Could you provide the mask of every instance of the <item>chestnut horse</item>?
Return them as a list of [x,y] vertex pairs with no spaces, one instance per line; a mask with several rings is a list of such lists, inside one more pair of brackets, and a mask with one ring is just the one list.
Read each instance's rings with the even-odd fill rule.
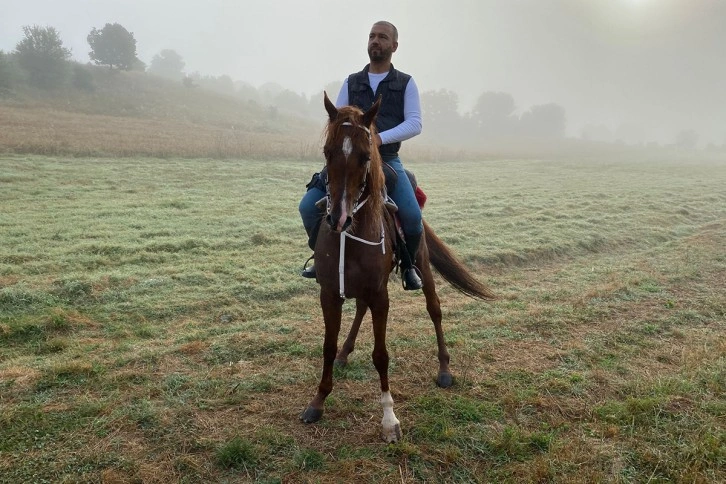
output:
[[[325,327],[322,376],[317,393],[299,418],[306,423],[317,422],[323,416],[325,399],[333,389],[333,363],[345,364],[348,355],[353,349],[358,330],[367,310],[371,311],[374,337],[373,362],[379,374],[383,412],[382,437],[386,442],[394,442],[401,438],[400,424],[394,413],[388,378],[389,358],[385,343],[389,301],[387,285],[390,272],[395,268],[394,247],[396,236],[394,220],[384,201],[385,181],[380,154],[372,141],[375,135],[375,120],[380,104],[380,99],[365,113],[355,107],[348,106],[337,109],[325,93],[324,104],[329,116],[324,152],[328,174],[325,224],[321,224],[314,255]],[[440,302],[436,290],[431,265],[454,287],[467,295],[485,300],[495,299],[489,288],[472,277],[424,221],[424,234],[415,263],[421,272],[427,310],[434,324],[438,345],[439,370],[437,384],[442,387],[449,387],[453,381],[449,368],[449,356],[442,331]],[[336,356],[344,298],[356,298],[356,315],[349,335],[342,349]]]

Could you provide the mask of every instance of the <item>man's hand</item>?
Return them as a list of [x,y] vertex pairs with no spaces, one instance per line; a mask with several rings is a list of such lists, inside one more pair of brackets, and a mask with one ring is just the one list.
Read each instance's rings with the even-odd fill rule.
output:
[[376,133],[374,139],[376,147],[380,147],[382,145],[382,141],[380,135]]

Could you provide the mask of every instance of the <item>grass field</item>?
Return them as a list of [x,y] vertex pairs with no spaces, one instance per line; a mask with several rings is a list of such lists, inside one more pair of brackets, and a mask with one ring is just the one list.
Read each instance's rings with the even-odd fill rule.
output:
[[[436,388],[436,340],[420,294],[405,293],[394,276],[389,330],[392,390],[405,438],[390,446],[379,441],[378,377],[371,362],[372,337],[365,323],[349,367],[336,373],[336,385],[321,423],[305,426],[296,419],[315,391],[321,367],[323,329],[315,284],[296,275],[309,254],[296,205],[316,163],[166,158],[78,158],[9,154],[0,159],[0,482],[724,482],[726,473],[726,164],[694,160],[626,162],[604,159],[596,162],[499,160],[476,162],[409,163],[429,197],[424,217],[480,279],[490,284],[502,298],[491,305],[470,300],[442,283],[440,293],[456,385],[447,391]],[[344,311],[349,322],[355,309],[350,301]]]

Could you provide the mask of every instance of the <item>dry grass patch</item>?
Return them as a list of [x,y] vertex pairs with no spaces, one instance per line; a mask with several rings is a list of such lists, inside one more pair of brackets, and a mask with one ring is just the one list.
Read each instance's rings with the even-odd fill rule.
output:
[[0,384],[11,385],[17,386],[21,389],[26,389],[35,384],[41,378],[41,372],[34,368],[15,366],[12,366],[0,369]]

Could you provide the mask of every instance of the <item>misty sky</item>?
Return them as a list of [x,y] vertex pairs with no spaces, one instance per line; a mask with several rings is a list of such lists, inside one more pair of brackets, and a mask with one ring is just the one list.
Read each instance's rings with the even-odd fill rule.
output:
[[54,26],[77,61],[87,62],[89,47],[85,39],[92,27],[118,22],[135,35],[139,58],[148,64],[161,49],[174,48],[186,62],[185,72],[206,75],[227,75],[257,87],[271,80],[298,93],[315,94],[331,81],[338,81],[367,64],[366,45],[370,24],[379,19],[391,20],[399,29],[399,51],[393,56],[396,67],[413,75],[421,91],[446,88],[459,94],[461,112],[470,111],[478,95],[486,90],[512,93],[520,113],[535,104],[554,102],[564,106],[568,116],[568,134],[578,137],[584,124],[604,124],[614,131],[622,124],[639,133],[643,140],[672,141],[681,129],[696,129],[702,142],[726,143],[726,0],[417,0],[379,1],[319,0],[315,1],[283,0],[256,1],[242,0],[0,0],[0,49],[11,52],[22,37],[22,25]]

